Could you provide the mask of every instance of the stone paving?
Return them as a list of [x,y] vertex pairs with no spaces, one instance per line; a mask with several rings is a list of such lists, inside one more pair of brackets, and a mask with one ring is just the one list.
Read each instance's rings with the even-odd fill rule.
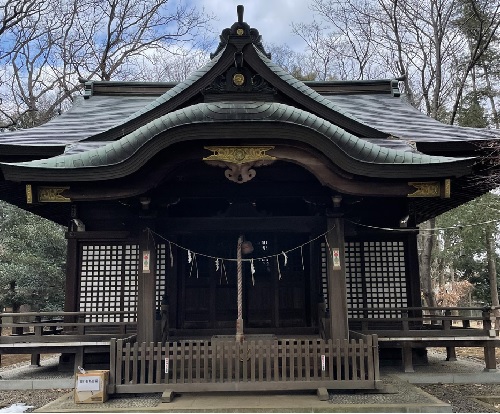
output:
[[73,396],[74,376],[69,373],[61,373],[57,371],[57,358],[42,361],[42,367],[32,368],[25,364],[9,369],[0,369],[0,390],[23,389],[62,388],[68,389],[68,393],[37,411],[42,412],[209,412],[327,412],[451,412],[451,406],[439,400],[410,383],[455,383],[460,382],[479,383],[500,383],[500,372],[483,372],[483,362],[460,359],[454,362],[444,361],[444,353],[429,353],[429,365],[415,366],[415,373],[403,373],[400,367],[381,367],[381,375],[385,393],[371,393],[330,391],[329,401],[321,401],[312,393],[262,393],[257,395],[250,393],[214,393],[177,395],[171,403],[161,403],[161,394],[122,395],[113,397],[103,404],[75,404]]

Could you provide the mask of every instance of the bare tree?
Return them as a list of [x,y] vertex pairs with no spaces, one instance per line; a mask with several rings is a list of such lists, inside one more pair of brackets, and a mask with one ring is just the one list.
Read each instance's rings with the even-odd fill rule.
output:
[[[456,108],[468,83],[470,72],[478,63],[481,56],[489,48],[500,23],[498,2],[494,6],[484,0],[313,0],[311,7],[319,21],[308,25],[294,24],[294,31],[305,40],[310,51],[322,60],[324,69],[329,68],[330,73],[343,79],[365,79],[379,77],[389,77],[398,78],[405,74],[404,89],[410,102],[434,118],[453,122],[456,114]],[[482,18],[476,44],[469,48],[468,40],[461,29],[457,16],[459,1],[474,3],[477,14]],[[463,52],[468,50],[472,51],[466,60]]]
[[419,235],[419,261],[421,281],[421,287],[424,299],[429,307],[435,307],[436,305],[431,274],[432,256],[432,252],[436,242],[435,223],[436,219],[434,218],[420,225],[423,231]]
[[267,44],[265,49],[270,53],[273,62],[291,74],[296,78],[302,80],[316,80],[322,77],[318,75],[317,60],[309,54],[297,52],[293,50],[287,45]]
[[[78,79],[121,80],[136,80],[138,76],[137,64],[148,62],[142,69],[152,68],[161,54],[172,56],[176,61],[176,81],[186,75],[191,55],[188,51],[194,51],[207,46],[198,40],[207,28],[211,17],[191,6],[167,0],[66,0],[56,0],[48,3],[31,15],[18,21],[16,25],[9,26],[9,49],[0,60],[3,68],[3,103],[0,109],[0,128],[15,128],[31,126],[42,123],[64,110],[82,86]],[[142,72],[141,77],[145,80],[147,72]],[[185,67],[181,71],[181,61]]]
[[161,49],[168,50],[169,46],[184,42],[194,42],[199,30],[207,24],[209,17],[199,12],[193,7],[189,7],[181,3],[174,3],[167,0],[139,0],[132,2],[128,0],[89,0],[85,5],[81,5],[81,14],[75,36],[79,37],[81,45],[78,55],[78,67],[79,75],[92,77],[96,76],[103,80],[110,80],[112,76],[120,76],[127,60],[136,56],[145,56],[152,51]]
[[79,87],[77,79],[69,85],[69,79],[75,75],[75,71],[68,70],[71,66],[59,58],[60,49],[59,45],[64,41],[65,29],[73,15],[69,14],[63,15],[59,14],[60,18],[54,21],[49,17],[57,12],[53,3],[46,9],[48,13],[39,14],[22,20],[12,31],[15,46],[12,51],[8,62],[9,74],[9,80],[4,87],[9,91],[7,108],[1,108],[1,114],[10,121],[9,127],[26,128],[44,123],[68,107],[68,100]]
[[209,51],[204,47],[200,49],[196,48],[188,48],[181,45],[176,47],[170,47],[169,50],[159,49],[145,56],[138,56],[132,60],[127,77],[128,80],[164,82],[180,82],[186,79],[193,71],[198,69],[204,65],[209,61]]
[[[293,32],[302,38],[306,43],[309,50],[317,59],[322,79],[332,78],[347,79],[366,79],[378,75],[377,53],[371,16],[373,7],[370,1],[364,0],[353,0],[349,3],[338,0],[331,1],[315,0],[312,4],[312,9],[321,19],[310,24],[297,23],[292,25]],[[353,14],[352,10],[359,11]]]
[[0,49],[0,58],[6,53],[8,53],[9,41],[3,37],[12,29],[22,22],[22,21],[38,15],[46,8],[47,1],[43,0],[0,0],[0,44],[6,50]]

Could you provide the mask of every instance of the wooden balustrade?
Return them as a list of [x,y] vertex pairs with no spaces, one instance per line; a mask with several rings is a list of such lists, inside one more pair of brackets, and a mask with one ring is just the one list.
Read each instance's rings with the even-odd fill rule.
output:
[[120,340],[111,340],[111,392],[125,393],[146,392],[160,392],[166,389],[185,392],[206,391],[270,390],[331,388],[344,389],[375,389],[380,384],[377,335],[359,335],[351,340],[293,339],[286,339],[247,341],[240,343],[233,340],[195,340],[160,343],[142,343]]
[[[125,336],[135,332],[136,328],[135,314],[131,316],[131,312],[110,311],[78,312],[62,312],[34,312],[12,313],[0,313],[0,334],[4,328],[11,328],[11,334],[0,336],[0,344],[35,342],[63,342],[65,336],[69,336],[72,341],[77,336],[81,337],[106,336]],[[12,318],[13,322],[5,322],[5,318]]]
[[[434,336],[455,336],[459,335],[470,336],[487,336],[494,337],[499,333],[495,331],[496,316],[494,308],[462,307],[379,307],[377,308],[358,308],[351,310],[356,313],[349,320],[351,329],[359,330],[363,332],[375,332],[380,336],[408,336],[412,333],[416,334],[420,331],[425,331],[425,335]],[[472,321],[477,322],[475,327],[471,326]],[[477,315],[471,315],[474,311]]]
[[[412,349],[426,347],[446,347],[447,360],[456,360],[455,347],[480,347],[484,348],[485,370],[496,370],[495,348],[500,344],[496,322],[497,308],[493,307],[416,307],[400,308],[392,307],[378,308],[357,308],[352,311],[363,317],[353,317],[349,319],[350,328],[365,333],[375,333],[379,336],[380,346],[388,348],[401,348],[403,367],[406,372],[413,372]],[[476,326],[472,326],[471,321],[476,321]],[[472,315],[473,311],[477,315]]]

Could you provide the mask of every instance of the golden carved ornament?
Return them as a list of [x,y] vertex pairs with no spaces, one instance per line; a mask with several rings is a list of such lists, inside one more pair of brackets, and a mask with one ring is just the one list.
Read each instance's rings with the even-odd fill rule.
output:
[[233,76],[233,82],[235,86],[241,86],[244,84],[245,80],[245,76],[241,73],[235,73]]
[[244,33],[244,29],[240,28],[239,27],[236,31],[236,32],[238,36],[242,36]]
[[408,194],[408,197],[432,197],[451,198],[451,179],[445,179],[442,183],[438,181],[426,182],[409,182],[408,184],[416,188],[416,190],[412,193]]
[[71,202],[70,198],[66,197],[62,194],[64,191],[69,189],[69,187],[38,187],[38,202]]
[[441,187],[439,182],[435,181],[433,182],[409,182],[408,184],[416,188],[416,190],[412,193],[408,194],[408,197],[441,197]]
[[444,193],[443,197],[446,198],[450,198],[451,196],[451,180],[449,179],[445,179],[444,186]]
[[31,204],[33,203],[33,199],[32,186],[31,184],[27,184],[26,187],[26,200],[27,204]]
[[274,146],[262,146],[258,147],[246,146],[240,146],[236,147],[230,146],[213,147],[204,147],[204,148],[213,152],[213,155],[203,158],[204,161],[220,161],[228,163],[241,164],[259,161],[273,161],[277,158],[266,154],[267,151],[274,149]]

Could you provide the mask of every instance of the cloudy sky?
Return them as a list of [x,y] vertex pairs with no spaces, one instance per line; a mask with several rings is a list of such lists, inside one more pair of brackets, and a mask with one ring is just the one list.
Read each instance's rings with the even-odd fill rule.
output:
[[244,21],[248,23],[251,27],[258,29],[263,38],[264,45],[268,43],[281,44],[286,43],[293,49],[297,51],[302,51],[305,45],[300,38],[292,34],[291,23],[306,22],[310,22],[313,18],[313,14],[309,8],[310,0],[304,0],[194,0],[190,0],[198,7],[202,7],[208,12],[212,14],[217,18],[211,23],[218,35],[224,28],[229,27],[237,20],[237,15],[236,11],[238,3],[244,5],[245,10],[244,15]]

